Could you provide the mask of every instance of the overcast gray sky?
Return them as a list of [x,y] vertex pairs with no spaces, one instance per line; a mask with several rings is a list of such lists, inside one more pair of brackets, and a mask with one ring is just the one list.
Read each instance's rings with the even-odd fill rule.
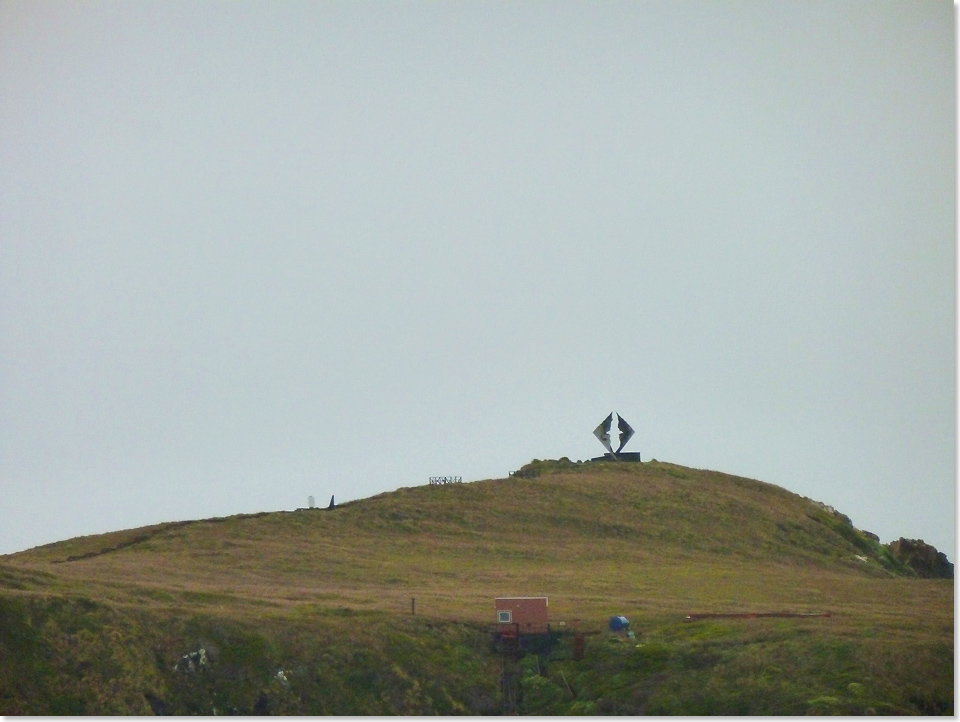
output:
[[836,507],[882,539],[923,538],[955,559],[955,116],[954,8],[950,2],[755,1],[721,2],[62,2],[0,1],[0,554],[79,535],[170,521],[305,506],[308,495],[345,502],[452,473],[471,480],[504,476],[534,458],[588,458],[604,451],[590,432],[611,410],[621,413],[638,432],[626,449],[666,461],[761,479]]

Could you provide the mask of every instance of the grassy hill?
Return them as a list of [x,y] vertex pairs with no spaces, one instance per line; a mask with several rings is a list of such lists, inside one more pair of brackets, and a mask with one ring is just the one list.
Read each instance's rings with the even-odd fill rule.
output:
[[[481,714],[501,712],[501,659],[490,644],[494,596],[547,595],[553,627],[595,630],[583,661],[573,661],[566,635],[548,656],[531,655],[520,662],[521,713],[791,714],[856,712],[953,714],[953,581],[918,578],[885,547],[853,527],[843,515],[771,484],[668,464],[575,463],[562,460],[530,463],[512,477],[465,484],[406,488],[328,510],[278,512],[167,524],[64,541],[0,558],[0,714],[114,713]],[[720,619],[684,621],[689,613],[830,612],[829,618]],[[636,639],[603,631],[614,613],[629,617]]]

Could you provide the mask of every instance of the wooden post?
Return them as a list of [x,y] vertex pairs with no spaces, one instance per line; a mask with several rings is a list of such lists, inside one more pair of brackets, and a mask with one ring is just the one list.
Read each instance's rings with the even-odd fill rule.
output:
[[578,662],[584,658],[585,638],[582,632],[575,632],[574,636],[573,659]]
[[415,598],[411,598],[411,614],[415,616]]

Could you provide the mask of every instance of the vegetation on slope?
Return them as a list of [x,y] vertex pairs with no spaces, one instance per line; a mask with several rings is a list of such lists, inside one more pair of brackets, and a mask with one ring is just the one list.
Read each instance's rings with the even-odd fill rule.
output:
[[[535,714],[596,713],[952,713],[953,590],[950,581],[913,579],[909,568],[840,513],[767,483],[667,464],[574,463],[564,460],[529,464],[511,478],[465,484],[407,488],[325,511],[280,512],[169,524],[61,542],[0,558],[0,714],[253,712],[300,714],[494,713],[500,710],[500,660],[490,642],[494,596],[547,594],[554,628],[603,630],[610,615],[623,613],[633,621],[635,640],[605,632],[589,637],[586,659],[571,660],[569,635],[563,636],[551,655],[522,660],[521,711]],[[830,611],[830,618],[683,622],[691,612]],[[202,649],[206,661],[190,670],[184,656]]]
[[0,596],[0,710],[7,715],[161,714],[166,715],[271,714],[323,715],[484,714],[498,711],[497,669],[476,626],[435,622],[421,618],[385,619],[344,609],[306,619],[263,618],[255,623],[225,615],[147,612],[75,598]]

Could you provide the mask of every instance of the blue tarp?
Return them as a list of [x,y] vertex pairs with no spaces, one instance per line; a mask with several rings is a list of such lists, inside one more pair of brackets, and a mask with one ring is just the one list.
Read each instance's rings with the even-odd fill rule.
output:
[[611,631],[619,631],[629,627],[629,621],[626,617],[622,616],[614,616],[610,618],[609,625]]

